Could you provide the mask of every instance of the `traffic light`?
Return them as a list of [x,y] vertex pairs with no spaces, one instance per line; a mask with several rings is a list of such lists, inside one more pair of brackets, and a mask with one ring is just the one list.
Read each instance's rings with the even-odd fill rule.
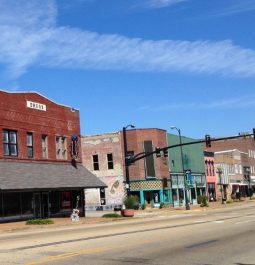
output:
[[253,132],[254,142],[255,140],[255,128],[253,128]]
[[164,149],[163,152],[164,157],[168,157],[168,149]]
[[156,157],[161,157],[161,152],[160,147],[156,147],[155,149],[156,155]]
[[205,135],[205,139],[206,147],[211,147],[211,139],[210,135]]

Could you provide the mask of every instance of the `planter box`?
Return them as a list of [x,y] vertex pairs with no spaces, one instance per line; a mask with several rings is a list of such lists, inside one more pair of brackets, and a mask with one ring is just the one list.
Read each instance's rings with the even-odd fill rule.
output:
[[125,217],[133,217],[134,215],[134,209],[122,209],[121,212],[122,216]]

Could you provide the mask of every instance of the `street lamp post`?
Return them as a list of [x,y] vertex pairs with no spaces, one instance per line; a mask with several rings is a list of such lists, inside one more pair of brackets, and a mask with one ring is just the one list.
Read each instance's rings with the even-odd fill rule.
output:
[[169,127],[172,129],[176,129],[178,132],[180,145],[181,157],[182,168],[184,180],[185,197],[185,204],[186,210],[190,210],[190,206],[188,201],[187,192],[187,188],[185,178],[185,174],[184,161],[183,152],[182,143],[181,130],[174,126]]
[[222,204],[224,204],[223,194],[223,190],[222,175],[222,169],[219,167],[217,172],[219,176],[220,182],[220,186],[221,196]]
[[135,128],[135,125],[130,124],[124,127],[123,128],[123,135],[124,151],[125,168],[126,190],[127,190],[127,197],[128,197],[130,193],[130,189],[129,172],[128,155],[127,144],[127,138],[126,131],[129,127],[131,128]]

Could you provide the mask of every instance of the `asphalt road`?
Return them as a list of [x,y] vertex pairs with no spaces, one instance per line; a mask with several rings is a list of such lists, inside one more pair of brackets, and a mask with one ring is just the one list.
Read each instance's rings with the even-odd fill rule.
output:
[[122,221],[114,221],[110,223],[94,224],[69,228],[48,229],[30,232],[24,231],[17,233],[0,235],[0,263],[5,265],[12,264],[48,264],[52,265],[59,264],[82,264],[95,265],[141,264],[158,265],[162,264],[213,265],[232,265],[255,265],[255,204],[251,203],[237,208],[228,208],[201,212],[189,211],[179,214],[161,214],[145,218],[130,219]]

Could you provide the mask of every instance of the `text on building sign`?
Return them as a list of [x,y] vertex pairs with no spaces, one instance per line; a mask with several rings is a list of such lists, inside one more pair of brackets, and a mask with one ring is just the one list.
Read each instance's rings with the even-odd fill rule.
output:
[[39,110],[44,111],[46,111],[46,105],[43,104],[30,101],[27,101],[27,107],[30,108]]

